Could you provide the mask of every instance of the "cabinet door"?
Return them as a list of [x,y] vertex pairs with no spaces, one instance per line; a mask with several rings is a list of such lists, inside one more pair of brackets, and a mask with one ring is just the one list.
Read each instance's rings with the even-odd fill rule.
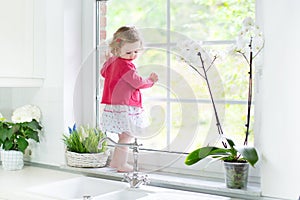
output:
[[23,77],[31,77],[33,74],[34,56],[33,58],[34,50],[34,5],[33,0],[0,0],[0,77],[10,77],[14,78]]

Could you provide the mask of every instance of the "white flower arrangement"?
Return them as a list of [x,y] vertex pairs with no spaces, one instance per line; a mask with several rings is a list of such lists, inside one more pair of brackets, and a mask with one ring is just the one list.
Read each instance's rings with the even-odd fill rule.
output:
[[13,112],[12,119],[11,117],[12,122],[16,123],[29,122],[33,120],[34,118],[38,123],[40,120],[41,114],[40,110],[37,106],[33,105],[25,105],[23,106],[18,108]]
[[241,54],[247,62],[249,69],[248,76],[249,74],[248,93],[248,97],[247,120],[245,125],[246,127],[246,135],[244,143],[246,146],[248,142],[249,131],[250,127],[250,120],[251,112],[252,98],[253,76],[252,78],[253,70],[253,63],[254,59],[258,56],[264,47],[264,37],[262,31],[261,31],[259,26],[255,25],[254,21],[252,18],[248,17],[244,19],[242,23],[242,27],[240,31],[236,41],[236,45],[233,46],[233,52],[236,53]]
[[0,113],[0,147],[4,150],[13,150],[20,151],[24,153],[29,144],[29,139],[39,142],[39,134],[43,128],[40,123],[41,113],[40,109],[36,106],[32,105],[25,105],[14,110],[12,117],[12,122],[7,121]]

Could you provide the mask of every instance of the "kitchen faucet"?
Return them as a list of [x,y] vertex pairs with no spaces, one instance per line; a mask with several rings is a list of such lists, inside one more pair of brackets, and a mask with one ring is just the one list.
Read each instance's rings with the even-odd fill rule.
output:
[[107,140],[111,142],[116,146],[127,146],[133,149],[133,172],[131,173],[124,174],[124,178],[123,180],[127,181],[130,185],[131,188],[139,188],[140,185],[149,183],[148,177],[147,175],[141,176],[139,175],[138,170],[139,172],[138,165],[138,156],[139,146],[142,146],[142,144],[138,144],[137,142],[137,138],[134,138],[134,142],[132,143],[118,143],[108,137],[104,137],[99,141],[98,148],[102,148],[102,143]]

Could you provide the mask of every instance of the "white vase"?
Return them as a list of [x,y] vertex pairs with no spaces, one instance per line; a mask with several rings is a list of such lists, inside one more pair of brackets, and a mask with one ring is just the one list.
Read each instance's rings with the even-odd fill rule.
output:
[[1,152],[1,156],[2,166],[4,170],[19,170],[23,168],[24,164],[23,157],[23,153],[20,151],[11,150],[7,151],[3,150]]

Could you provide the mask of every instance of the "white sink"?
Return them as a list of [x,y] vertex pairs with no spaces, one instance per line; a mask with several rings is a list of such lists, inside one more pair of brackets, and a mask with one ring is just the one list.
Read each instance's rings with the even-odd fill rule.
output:
[[51,198],[65,200],[82,200],[84,196],[90,196],[94,200],[97,196],[123,190],[128,187],[128,183],[102,179],[98,178],[86,177],[77,177],[79,178],[74,178],[55,182],[39,186],[32,187],[28,189],[29,192],[46,197]]
[[130,188],[128,183],[97,178],[87,177],[83,176],[85,177],[81,177],[64,180],[42,185],[29,188],[27,191],[31,193],[39,196],[43,199],[48,198],[46,199],[65,200],[82,200],[86,199],[93,200],[154,200],[152,199],[167,200],[171,199],[174,200],[180,200],[184,199],[195,200],[226,200],[230,199],[230,198],[211,195],[205,194],[181,191],[169,189],[150,186],[145,186],[141,188]]
[[171,192],[160,192],[152,194],[148,194],[150,195],[137,199],[140,200],[182,200],[186,199],[191,200],[231,200],[232,198],[227,197],[223,197],[212,195],[205,194],[199,193],[194,193],[182,191],[173,191]]
[[98,196],[92,199],[93,200],[137,200],[152,194],[154,194],[153,191],[149,191],[138,188],[127,188],[122,190],[110,193],[103,195]]

